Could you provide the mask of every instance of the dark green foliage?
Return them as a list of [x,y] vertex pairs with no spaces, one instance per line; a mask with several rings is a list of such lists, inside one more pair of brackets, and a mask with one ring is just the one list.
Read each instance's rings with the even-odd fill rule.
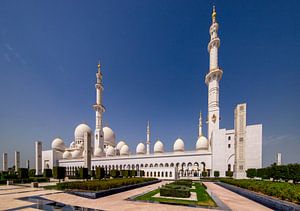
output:
[[178,185],[168,186],[166,185],[160,188],[160,194],[161,196],[174,197],[185,198],[189,198],[190,196],[190,192],[189,188],[188,188],[184,186]]
[[29,173],[29,177],[34,177],[36,172],[36,170],[34,169],[30,169],[28,175]]
[[207,177],[208,176],[208,172],[207,171],[203,171],[202,173],[202,177]]
[[270,181],[254,180],[246,180],[224,179],[220,179],[220,181],[237,186],[243,188],[258,192],[284,200],[286,200],[300,204],[300,184],[295,184],[284,182],[274,182]]
[[96,175],[95,170],[91,170],[91,177],[95,178]]
[[118,170],[112,170],[111,169],[110,174],[113,178],[118,178],[120,175],[120,171]]
[[140,177],[144,177],[145,175],[145,174],[144,170],[141,170],[140,173]]
[[123,170],[121,171],[122,177],[127,177],[125,178],[130,177],[130,171],[128,170]]
[[219,171],[214,171],[214,177],[219,177],[220,174]]
[[19,168],[18,171],[18,178],[21,179],[27,179],[29,177],[28,173],[28,169],[26,168]]
[[59,179],[64,179],[66,174],[66,168],[64,167],[55,166],[57,167],[53,167],[53,178],[57,179],[61,180]]
[[136,177],[137,175],[137,171],[135,170],[131,170],[131,177]]
[[226,176],[227,177],[228,177],[232,178],[233,174],[233,171],[227,171],[225,172]]
[[182,180],[178,180],[172,183],[169,184],[172,184],[179,185],[188,187],[189,188],[193,187],[192,186],[192,180],[186,179],[180,179]]
[[99,179],[103,179],[105,176],[105,172],[104,168],[97,167],[96,170],[96,178]]
[[289,180],[293,180],[294,183],[300,182],[300,164],[289,164],[287,165],[289,173],[288,178]]
[[44,169],[44,171],[43,176],[47,178],[53,177],[52,176],[52,169]]
[[79,175],[80,179],[88,179],[89,175],[88,174],[88,168],[79,168]]
[[246,170],[247,176],[249,178],[253,178],[257,176],[257,170],[253,168],[250,168]]
[[117,178],[119,179],[100,180],[96,180],[80,182],[69,182],[59,183],[56,185],[57,189],[63,190],[67,189],[84,190],[96,191],[105,190],[118,187],[135,184],[152,181],[157,179],[151,178]]

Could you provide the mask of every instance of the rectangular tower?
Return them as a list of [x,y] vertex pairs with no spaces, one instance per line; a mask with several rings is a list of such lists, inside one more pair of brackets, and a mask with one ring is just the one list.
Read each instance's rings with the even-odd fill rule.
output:
[[277,165],[281,165],[281,153],[277,153],[276,159],[276,163]]
[[245,157],[246,127],[246,105],[245,103],[243,104],[238,104],[235,109],[234,127],[235,131],[235,151],[234,178],[239,179],[246,178],[246,161]]
[[87,167],[90,172],[91,168],[91,134],[87,132],[84,135],[84,166],[86,169]]
[[7,153],[3,153],[3,171],[8,171],[8,158]]
[[35,159],[36,173],[34,174],[38,175],[42,175],[42,143],[38,141],[36,141],[35,144]]
[[19,171],[18,170],[20,167],[20,152],[16,151],[15,152],[15,171]]

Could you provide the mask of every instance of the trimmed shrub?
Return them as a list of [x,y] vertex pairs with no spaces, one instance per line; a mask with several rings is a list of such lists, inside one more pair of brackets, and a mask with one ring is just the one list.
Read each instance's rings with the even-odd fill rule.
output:
[[130,171],[128,170],[122,170],[121,172],[123,177],[127,177],[126,178],[130,177]]
[[189,198],[190,196],[190,192],[189,188],[185,186],[172,184],[169,184],[164,186],[159,189],[160,190],[160,194],[161,196],[174,197],[185,198]]
[[141,170],[140,173],[140,177],[144,177],[145,175],[145,174],[144,170]]
[[219,171],[214,171],[214,177],[219,177],[220,174]]
[[44,169],[43,176],[47,178],[53,177],[52,176],[52,169]]
[[131,170],[131,174],[130,172],[131,177],[136,177],[137,175],[137,171],[135,170]]
[[79,175],[80,179],[88,179],[89,175],[88,174],[88,168],[79,168]]
[[172,184],[176,185],[185,186],[189,188],[193,187],[192,186],[192,180],[185,179],[187,180],[182,179],[180,180],[178,180],[172,183],[169,184],[173,185]]
[[29,173],[29,177],[35,177],[36,170],[34,169],[30,169],[28,175]]
[[257,170],[253,168],[250,168],[246,170],[247,177],[249,178],[253,178],[257,176]]
[[118,178],[120,175],[120,171],[118,170],[112,170],[111,169],[110,174],[113,178]]
[[203,171],[201,175],[203,177],[207,177],[208,176],[208,172],[207,171]]
[[103,179],[105,176],[105,172],[104,168],[98,167],[96,169],[96,178],[99,179]]
[[225,172],[226,176],[227,177],[228,177],[232,178],[233,176],[233,171],[227,171]]
[[19,168],[18,171],[18,178],[21,179],[25,179],[29,178],[28,171],[28,169],[26,168]]
[[53,178],[57,179],[61,180],[59,179],[64,179],[66,174],[66,168],[64,167],[55,166],[57,167],[53,167]]

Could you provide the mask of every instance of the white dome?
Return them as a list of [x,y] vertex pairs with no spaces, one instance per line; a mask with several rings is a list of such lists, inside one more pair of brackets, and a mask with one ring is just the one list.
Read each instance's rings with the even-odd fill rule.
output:
[[139,143],[136,148],[136,154],[145,154],[146,150],[144,143]]
[[124,144],[126,145],[123,145],[120,151],[120,155],[129,155],[129,149],[128,145]]
[[111,128],[107,126],[105,127],[103,127],[104,139],[104,144],[108,145],[115,146],[115,134]]
[[72,156],[71,152],[67,151],[66,150],[63,154],[63,159],[71,159],[72,157]]
[[163,143],[159,140],[157,140],[154,146],[154,153],[163,153],[164,151],[164,147]]
[[204,136],[200,136],[197,141],[196,144],[196,150],[207,150],[209,145],[208,139]]
[[94,151],[94,156],[99,157],[101,157],[103,154],[103,150],[100,148],[96,148]]
[[82,154],[80,150],[76,150],[72,152],[72,158],[77,159],[75,158],[80,158]]
[[120,151],[122,147],[122,146],[126,144],[125,141],[121,140],[123,141],[118,142],[118,145],[117,143],[116,149]]
[[115,151],[113,147],[111,146],[109,146],[106,151],[106,156],[114,156],[114,151]]
[[70,149],[75,148],[75,142],[73,142],[75,141],[71,142],[69,148],[72,148]]
[[91,134],[92,134],[92,130],[87,124],[81,123],[83,124],[79,124],[76,128],[74,134],[75,139],[82,139],[84,138],[84,134],[87,132]]
[[184,150],[184,141],[180,138],[179,138],[174,142],[173,149],[175,152],[183,152]]
[[64,151],[65,149],[66,148],[64,143],[62,139],[58,138],[55,138],[52,142],[52,149],[58,150],[60,151]]

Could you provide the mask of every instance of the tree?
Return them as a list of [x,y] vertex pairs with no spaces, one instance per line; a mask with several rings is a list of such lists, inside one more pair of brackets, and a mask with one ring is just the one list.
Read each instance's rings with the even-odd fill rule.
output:
[[214,177],[219,177],[220,174],[219,171],[214,171]]
[[257,176],[257,169],[253,168],[250,168],[246,170],[247,177],[249,178],[253,178]]
[[207,171],[203,171],[202,173],[202,177],[207,177],[208,176],[208,172]]
[[28,169],[26,168],[19,168],[18,171],[18,178],[21,179],[27,179],[29,177],[28,173]]
[[226,171],[226,176],[232,178],[233,174],[233,171]]
[[82,179],[88,179],[88,175],[89,177],[88,172],[88,168],[79,168],[79,177]]
[[52,177],[52,170],[50,169],[44,169],[43,176],[48,178]]
[[55,179],[59,179],[59,183],[60,181],[60,179],[64,179],[66,174],[66,168],[64,167],[55,166],[54,168],[53,166],[53,176]]
[[288,179],[293,180],[294,183],[300,182],[300,164],[288,164],[287,167],[289,172]]
[[105,176],[105,172],[104,168],[98,167],[96,167],[96,178],[99,179],[103,179]]

